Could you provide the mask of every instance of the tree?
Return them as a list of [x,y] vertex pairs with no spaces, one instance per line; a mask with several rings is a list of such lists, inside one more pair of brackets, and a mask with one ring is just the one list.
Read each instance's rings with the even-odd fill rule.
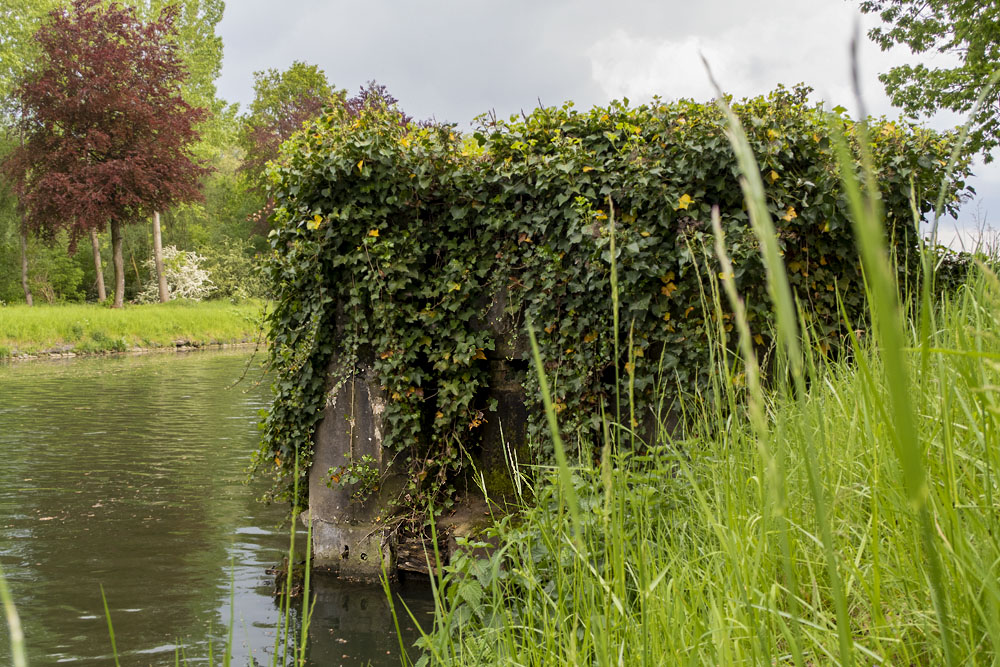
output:
[[[867,35],[885,51],[896,45],[905,45],[914,53],[934,52],[956,57],[959,64],[952,66],[903,65],[895,67],[879,76],[893,104],[914,115],[930,115],[945,108],[964,115],[971,111],[983,88],[1000,64],[1000,3],[996,0],[865,0],[860,3],[861,12],[878,15],[885,24],[871,29]],[[994,89],[974,119],[970,134],[970,145],[974,151],[982,151],[986,162],[992,161],[991,151],[1000,145],[1000,97]]]
[[344,101],[346,91],[337,91],[329,83],[324,72],[316,66],[296,61],[284,72],[273,69],[254,73],[254,88],[255,96],[248,113],[242,120],[242,132],[241,141],[245,150],[245,157],[241,168],[252,189],[263,195],[265,184],[264,174],[267,163],[277,157],[280,145],[301,127],[303,123],[319,114],[323,107],[335,98]]
[[[229,105],[216,97],[215,81],[221,72],[223,47],[221,39],[216,33],[216,27],[223,15],[224,0],[123,0],[123,4],[134,7],[142,21],[155,20],[169,6],[175,13],[174,24],[176,29],[171,37],[176,44],[188,73],[182,88],[184,99],[194,107],[207,107],[212,113],[197,127],[203,139],[193,148],[194,154],[203,159],[215,159],[225,145],[233,143],[233,134],[230,128],[235,125],[235,105]],[[0,95],[5,125],[18,116],[18,110],[11,106],[13,87],[38,56],[38,46],[32,36],[52,9],[60,4],[60,0],[0,0]],[[104,299],[104,288],[100,265],[99,243],[95,229],[91,233],[99,299]],[[22,258],[22,281],[25,286],[25,299],[32,300],[28,289],[27,256]],[[154,248],[158,246],[156,224],[153,220]],[[27,239],[23,238],[22,246],[27,248]]]
[[124,265],[122,254],[122,227],[179,202],[200,198],[199,179],[208,171],[191,158],[190,145],[199,138],[195,126],[206,117],[206,110],[190,106],[181,95],[186,75],[175,40],[175,6],[166,6],[156,19],[143,23],[133,8],[97,0],[74,0],[70,5],[53,11],[48,22],[34,34],[42,56],[26,74],[14,93],[23,111],[19,121],[25,137],[24,147],[16,148],[5,162],[5,169],[13,177],[28,228],[50,239],[60,228],[68,231],[71,251],[82,236],[110,226],[115,278],[115,308],[123,305]]

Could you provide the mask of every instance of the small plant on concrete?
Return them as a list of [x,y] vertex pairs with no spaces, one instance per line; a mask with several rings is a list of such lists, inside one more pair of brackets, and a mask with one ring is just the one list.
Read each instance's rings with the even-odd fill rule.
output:
[[336,486],[343,488],[352,486],[356,487],[352,495],[352,501],[363,502],[373,493],[378,491],[380,478],[378,465],[373,456],[363,454],[358,461],[352,461],[348,464],[329,468],[327,485],[332,488]]

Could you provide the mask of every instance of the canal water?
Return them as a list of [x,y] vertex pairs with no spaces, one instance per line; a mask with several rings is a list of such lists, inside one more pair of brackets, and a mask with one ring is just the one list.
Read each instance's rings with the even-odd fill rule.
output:
[[[233,665],[272,665],[279,608],[272,595],[274,578],[264,571],[280,562],[290,546],[286,506],[259,503],[267,481],[246,483],[250,456],[257,444],[259,411],[267,407],[269,390],[247,351],[90,358],[0,364],[0,559],[24,626],[30,665],[113,665],[114,661],[102,599],[104,588],[121,665],[174,665],[176,654],[192,665],[207,665],[210,652],[219,665],[232,617]],[[400,651],[387,601],[380,587],[349,585],[325,577],[315,581],[316,605],[309,633],[308,663],[315,665],[399,665]],[[432,607],[429,591],[417,581],[396,592],[416,616],[430,626]],[[0,619],[0,665],[12,664],[6,624]],[[416,638],[415,626],[400,607],[407,647]],[[300,534],[297,549],[301,555],[306,542]],[[232,386],[248,367],[245,380]]]

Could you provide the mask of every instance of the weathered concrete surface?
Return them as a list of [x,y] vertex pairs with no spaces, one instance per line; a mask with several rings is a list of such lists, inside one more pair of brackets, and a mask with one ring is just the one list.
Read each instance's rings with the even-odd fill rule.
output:
[[[385,406],[385,398],[370,366],[362,365],[347,380],[329,390],[323,416],[314,436],[314,459],[309,475],[309,511],[304,517],[311,516],[314,567],[337,573],[342,577],[369,580],[377,579],[384,565],[389,572],[393,571],[391,539],[384,527],[386,513],[392,509],[403,482],[401,477],[394,473],[392,461],[382,447],[384,428],[382,417]],[[372,457],[381,475],[379,489],[362,501],[352,498],[355,488],[327,485],[330,469],[361,461],[364,455]],[[336,378],[341,376],[340,368],[332,367],[327,377]]]
[[[383,569],[395,574],[397,555],[393,532],[385,528],[386,520],[395,509],[406,481],[382,446],[385,427],[383,420],[386,399],[369,360],[359,364],[345,382],[329,387],[323,415],[314,436],[314,460],[308,477],[314,566],[348,579],[375,580]],[[508,293],[500,288],[489,304],[484,303],[484,315],[477,325],[491,333],[496,349],[487,351],[488,385],[475,400],[484,417],[479,446],[473,453],[476,470],[482,473],[490,499],[502,502],[516,495],[507,459],[526,461],[526,409],[523,385],[529,357],[526,337],[517,335],[520,327],[517,317],[508,312]],[[355,488],[329,487],[330,469],[361,461],[365,455],[373,458],[382,476],[379,490],[362,501],[352,498]],[[450,552],[448,541],[471,532],[465,521],[455,530],[442,530],[444,553]],[[483,515],[477,504],[464,500],[458,504],[459,516]],[[326,374],[331,382],[346,375],[335,360]],[[409,557],[403,547],[404,567]],[[496,410],[488,409],[495,402]]]
[[485,421],[482,427],[479,450],[476,456],[476,468],[481,471],[485,480],[487,493],[494,499],[513,499],[514,489],[508,458],[523,463],[528,462],[526,447],[527,437],[527,411],[523,386],[525,378],[525,362],[488,359],[488,387],[481,402],[485,408],[492,401],[496,401],[496,410],[484,410]]

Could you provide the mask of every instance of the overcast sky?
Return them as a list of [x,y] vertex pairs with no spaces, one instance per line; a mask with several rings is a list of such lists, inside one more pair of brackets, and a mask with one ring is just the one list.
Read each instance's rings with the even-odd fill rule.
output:
[[[371,78],[386,85],[407,112],[418,118],[432,117],[467,127],[475,116],[494,108],[501,116],[573,99],[579,108],[605,104],[621,96],[640,103],[652,97],[710,99],[712,92],[698,55],[706,55],[724,89],[739,97],[767,92],[779,84],[806,83],[816,89],[816,97],[857,112],[849,80],[849,44],[857,20],[864,30],[877,19],[859,15],[856,0],[513,0],[486,2],[479,0],[368,1],[300,0],[229,0],[219,29],[225,44],[225,61],[218,92],[226,99],[246,105],[252,98],[252,72],[269,68],[285,69],[296,59],[321,66],[332,83],[352,92]],[[862,45],[863,94],[870,114],[899,115],[889,104],[876,77],[891,65],[914,60],[907,52],[882,53],[864,37]],[[977,167],[980,206],[968,206],[960,219],[965,226],[984,215],[989,223],[1000,214],[1000,167]],[[928,123],[936,128],[952,127],[959,120],[944,114]]]

